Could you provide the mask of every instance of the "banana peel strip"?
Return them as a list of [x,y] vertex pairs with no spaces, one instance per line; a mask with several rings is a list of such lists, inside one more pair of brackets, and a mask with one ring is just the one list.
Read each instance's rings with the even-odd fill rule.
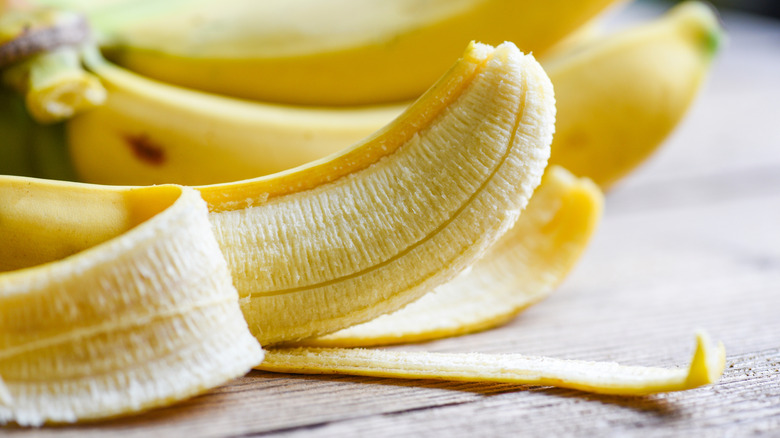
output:
[[[244,321],[227,266],[209,226],[207,206],[194,189],[169,186],[128,190],[124,199],[131,217],[140,213],[132,210],[137,191],[146,203],[135,206],[143,210],[156,201],[163,210],[138,225],[114,238],[64,259],[0,274],[0,424],[13,421],[20,425],[39,425],[45,422],[69,422],[110,417],[137,412],[183,400],[238,377],[262,360],[263,352]],[[15,220],[13,206],[25,201],[27,187],[36,180],[0,177],[0,215],[5,223]],[[9,234],[1,234],[0,261],[13,252]],[[22,248],[35,248],[21,241]],[[15,211],[24,216],[26,208]]]
[[723,373],[725,366],[725,351],[722,344],[713,345],[702,331],[696,337],[696,348],[689,369],[671,369],[620,365],[616,363],[568,360],[510,354],[407,352],[361,349],[326,348],[304,347],[271,349],[267,351],[265,360],[255,369],[274,372],[304,374],[341,374],[409,379],[428,379],[479,382],[495,382],[528,385],[561,387],[602,394],[621,395],[642,395],[691,389],[716,382]]
[[508,321],[525,308],[545,298],[568,273],[584,250],[600,219],[603,206],[603,195],[597,186],[587,179],[578,179],[562,167],[552,166],[545,173],[541,184],[534,193],[526,209],[512,228],[468,271],[396,312],[331,334],[295,343],[299,346],[342,347],[371,346],[423,341],[488,329]]

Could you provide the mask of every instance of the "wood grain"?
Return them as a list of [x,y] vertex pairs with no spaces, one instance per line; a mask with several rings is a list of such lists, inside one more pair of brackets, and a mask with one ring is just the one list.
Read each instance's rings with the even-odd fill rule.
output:
[[[527,311],[511,323],[497,330],[424,344],[393,347],[406,350],[508,352],[593,360],[610,360],[639,365],[684,366],[690,358],[694,329],[703,328],[727,345],[727,371],[722,381],[713,387],[656,396],[629,398],[597,396],[574,391],[504,385],[360,378],[343,376],[292,376],[255,372],[185,403],[129,418],[78,426],[53,427],[34,430],[6,428],[3,436],[86,437],[110,434],[131,437],[167,436],[214,437],[261,435],[334,437],[353,436],[674,436],[780,436],[780,116],[780,23],[727,13],[724,17],[731,41],[717,63],[708,86],[687,119],[659,154],[610,193],[601,229],[578,267],[552,297]],[[624,12],[629,20],[658,12],[656,7],[639,4]]]

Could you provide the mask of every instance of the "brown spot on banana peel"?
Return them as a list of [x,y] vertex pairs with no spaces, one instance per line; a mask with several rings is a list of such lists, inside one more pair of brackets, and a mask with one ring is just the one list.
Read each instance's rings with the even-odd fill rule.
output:
[[146,134],[124,134],[123,138],[137,158],[147,164],[157,166],[162,165],[167,159],[164,148],[154,141]]

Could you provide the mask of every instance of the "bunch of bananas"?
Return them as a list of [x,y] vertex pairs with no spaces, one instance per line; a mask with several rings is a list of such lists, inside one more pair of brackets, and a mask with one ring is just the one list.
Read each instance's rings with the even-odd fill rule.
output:
[[254,367],[271,371],[494,381],[559,386],[612,394],[640,394],[687,389],[717,381],[724,368],[724,351],[700,334],[690,369],[662,369],[506,355],[409,353],[351,348],[434,339],[495,327],[550,293],[576,262],[601,218],[602,192],[650,154],[681,119],[705,75],[723,34],[712,10],[699,3],[682,4],[654,22],[603,37],[588,23],[611,0],[563,1],[456,0],[447,2],[279,1],[40,0],[35,5],[0,6],[1,129],[0,198],[0,358],[0,421],[29,425],[105,418],[165,405],[216,386]]

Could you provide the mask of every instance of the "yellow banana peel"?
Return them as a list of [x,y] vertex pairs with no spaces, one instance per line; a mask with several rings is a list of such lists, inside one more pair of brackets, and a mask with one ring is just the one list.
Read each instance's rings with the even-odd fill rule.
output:
[[[121,65],[152,78],[190,88],[255,100],[304,105],[368,105],[416,98],[430,86],[461,52],[463,46],[473,40],[495,45],[507,41],[513,41],[521,50],[539,55],[615,1],[611,0],[590,0],[575,2],[563,0],[456,0],[432,2],[394,0],[377,3],[358,0],[343,0],[337,3],[312,0],[282,0],[258,2],[249,0],[171,2],[156,0],[125,2],[129,7],[102,8],[80,5],[103,37],[103,45],[110,57]],[[67,7],[74,3],[60,0],[47,2]]]
[[719,379],[725,369],[725,350],[722,344],[713,345],[704,333],[698,332],[695,351],[688,369],[669,369],[620,365],[616,363],[567,360],[509,354],[477,354],[385,351],[380,350],[301,347],[269,350],[264,361],[255,368],[268,371],[304,374],[346,374],[377,377],[493,382],[569,388],[596,393],[619,395],[641,395],[686,390],[713,383]]

